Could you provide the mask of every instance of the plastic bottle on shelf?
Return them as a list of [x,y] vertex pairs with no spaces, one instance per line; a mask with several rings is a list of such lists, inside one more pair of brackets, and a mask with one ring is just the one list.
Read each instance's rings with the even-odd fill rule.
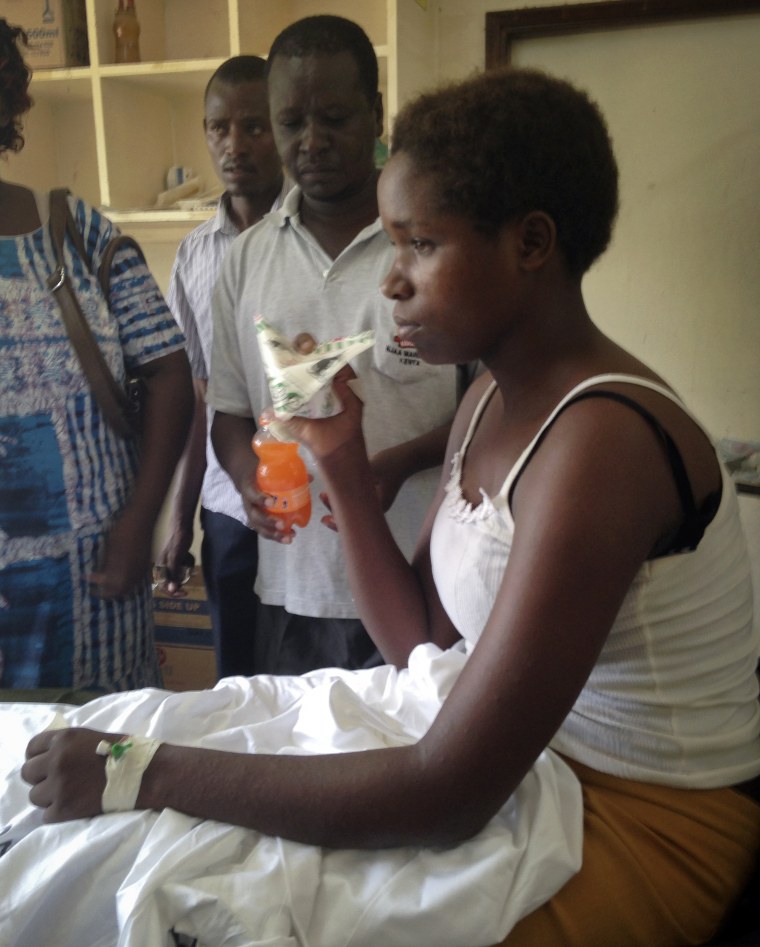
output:
[[114,16],[113,29],[115,43],[114,50],[114,63],[133,63],[141,61],[139,44],[140,26],[133,0],[118,0],[118,6]]
[[287,529],[295,525],[302,527],[308,524],[311,513],[311,499],[308,474],[305,464],[299,453],[297,443],[277,439],[269,428],[270,419],[262,416],[259,420],[259,429],[252,441],[252,447],[259,459],[256,476],[256,483],[259,490],[270,495],[275,502],[268,509],[269,515],[285,522]]

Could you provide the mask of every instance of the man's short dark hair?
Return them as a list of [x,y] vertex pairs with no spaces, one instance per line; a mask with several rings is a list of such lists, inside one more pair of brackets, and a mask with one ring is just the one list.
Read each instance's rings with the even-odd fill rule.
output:
[[204,102],[208,97],[211,87],[215,82],[219,82],[234,86],[253,81],[265,80],[266,61],[262,57],[251,55],[240,55],[229,58],[218,67],[207,83],[204,95]]
[[317,15],[304,18],[288,26],[275,38],[269,53],[266,70],[267,75],[276,56],[281,55],[287,58],[301,57],[315,53],[333,55],[342,52],[350,52],[357,64],[361,87],[371,105],[375,104],[378,91],[378,65],[374,48],[368,36],[358,24],[343,17],[331,15]]

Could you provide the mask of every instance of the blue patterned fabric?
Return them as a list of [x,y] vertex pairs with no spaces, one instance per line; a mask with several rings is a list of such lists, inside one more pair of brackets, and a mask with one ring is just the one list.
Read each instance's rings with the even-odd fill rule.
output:
[[[160,683],[153,641],[152,604],[148,579],[136,593],[122,600],[103,600],[89,594],[87,575],[96,568],[109,525],[128,500],[139,460],[136,442],[123,440],[110,430],[88,386],[46,280],[54,265],[54,254],[47,225],[29,234],[0,238],[0,688],[67,687],[118,690]],[[146,266],[129,247],[118,252],[112,265],[109,308],[93,276],[67,236],[64,257],[80,304],[115,377],[124,379],[126,364],[130,369],[182,347],[183,338]],[[70,205],[85,242],[94,274],[114,229],[111,222],[80,200],[70,197]]]

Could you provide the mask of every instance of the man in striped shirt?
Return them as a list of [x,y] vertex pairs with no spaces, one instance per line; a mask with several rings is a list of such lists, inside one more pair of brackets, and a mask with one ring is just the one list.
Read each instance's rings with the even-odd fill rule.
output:
[[208,437],[212,411],[205,404],[212,340],[211,296],[223,258],[234,238],[280,204],[285,190],[282,169],[271,132],[263,58],[245,55],[226,60],[211,77],[204,96],[204,129],[209,152],[217,174],[225,188],[214,216],[190,232],[181,242],[171,276],[168,302],[185,335],[196,388],[196,419],[179,469],[169,519],[169,535],[160,560],[166,567],[166,592],[180,595],[182,570],[189,563],[196,509],[200,495],[202,532],[201,560],[212,622],[218,675],[251,674],[256,670],[253,663],[256,599],[253,589],[258,561],[256,532],[250,529],[238,491],[219,464]]

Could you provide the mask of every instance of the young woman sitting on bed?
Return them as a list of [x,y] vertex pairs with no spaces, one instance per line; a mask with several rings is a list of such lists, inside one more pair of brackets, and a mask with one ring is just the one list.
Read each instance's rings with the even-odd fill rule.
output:
[[[376,502],[361,431],[361,404],[346,385],[348,370],[335,383],[345,410],[332,420],[289,422],[321,466],[364,623],[388,661],[403,667],[416,644],[431,641],[445,648],[464,638],[471,655],[432,727],[415,745],[334,756],[243,755],[161,744],[144,772],[135,807],[174,809],[328,847],[447,846],[471,837],[498,811],[546,746],[562,754],[583,785],[585,818],[583,867],[555,896],[516,925],[505,944],[578,947],[699,943],[708,938],[737,898],[760,851],[760,806],[753,781],[760,773],[760,724],[749,568],[734,493],[706,433],[663,380],[599,331],[585,311],[581,278],[608,244],[617,207],[617,170],[604,120],[583,92],[537,72],[514,70],[481,75],[416,99],[396,119],[392,154],[379,183],[381,217],[397,254],[381,290],[393,301],[398,338],[431,364],[481,359],[489,371],[468,390],[451,433],[448,462],[411,566],[398,553]],[[23,774],[48,822],[99,814],[106,777],[96,745],[117,736],[77,729],[41,733],[31,741]]]

